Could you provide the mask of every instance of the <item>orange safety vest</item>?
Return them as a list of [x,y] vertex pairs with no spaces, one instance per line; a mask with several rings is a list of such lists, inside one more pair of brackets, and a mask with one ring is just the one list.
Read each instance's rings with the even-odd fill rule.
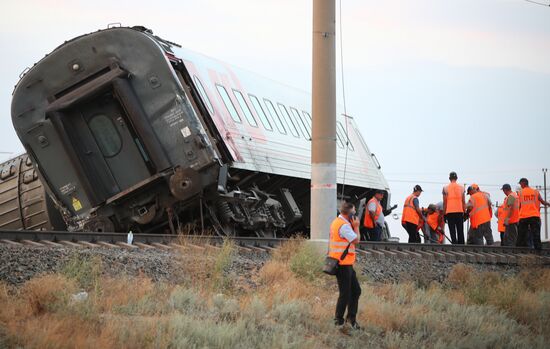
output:
[[452,182],[446,186],[447,200],[446,205],[446,209],[445,214],[458,212],[462,213],[464,212],[463,201],[462,197],[464,192],[463,186],[455,182]]
[[540,213],[539,192],[536,190],[529,187],[524,187],[526,188],[521,189],[519,193],[519,219],[522,219],[532,217],[540,217]]
[[506,227],[504,223],[505,219],[506,218],[508,213],[505,209],[506,205],[506,198],[502,205],[498,208],[497,219],[498,217],[498,230],[500,233],[504,233],[506,229]]
[[429,226],[435,231],[436,231],[439,226],[439,214],[437,211],[432,214],[429,214],[427,217],[427,221]]
[[410,194],[405,201],[403,209],[402,218],[402,222],[409,222],[414,224],[418,226],[420,222],[420,218],[417,212],[413,202],[416,197],[414,194]]
[[[364,222],[364,226],[367,228],[371,229],[375,227],[375,223],[378,219],[382,211],[382,207],[379,202],[374,196],[373,198],[372,198],[368,201],[365,212]],[[375,214],[374,221],[369,213],[368,206],[373,201],[376,205],[376,209]]]
[[470,222],[473,229],[475,229],[480,225],[491,221],[491,213],[488,199],[485,193],[481,192],[477,192],[469,197],[473,205],[472,209],[470,213]]
[[341,227],[347,224],[351,225],[346,219],[341,216],[335,218],[331,224],[330,229],[329,252],[329,256],[339,260],[339,265],[353,265],[355,261],[355,244],[352,243],[349,248],[347,256],[342,260],[340,260],[341,255],[345,250],[349,243],[349,241],[341,237],[340,236],[339,231]]
[[509,211],[512,210],[512,213],[510,217],[509,224],[519,223],[519,198],[517,194],[518,193],[513,192],[509,195],[514,197],[515,199],[514,203],[512,207],[508,207],[506,204],[509,196],[506,198],[502,206],[503,207],[506,214],[504,218],[508,217]]

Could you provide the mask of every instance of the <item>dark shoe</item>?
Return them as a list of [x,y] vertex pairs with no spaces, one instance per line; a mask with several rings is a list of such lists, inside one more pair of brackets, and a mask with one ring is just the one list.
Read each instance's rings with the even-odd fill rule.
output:
[[344,319],[334,319],[334,322],[335,326],[343,326],[345,322]]
[[361,330],[362,328],[356,321],[355,322],[351,322],[350,325],[351,329],[356,330]]

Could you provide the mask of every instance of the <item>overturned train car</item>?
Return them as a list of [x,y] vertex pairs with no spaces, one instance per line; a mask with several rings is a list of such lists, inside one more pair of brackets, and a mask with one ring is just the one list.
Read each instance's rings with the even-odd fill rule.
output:
[[[69,230],[117,231],[176,231],[186,222],[199,227],[211,226],[220,235],[282,236],[297,231],[307,232],[309,219],[311,123],[310,95],[182,48],[158,37],[144,27],[118,28],[103,30],[75,38],[61,45],[27,71],[14,90],[12,104],[12,122],[54,204],[58,208]],[[339,112],[337,120],[338,183],[344,180],[344,158],[347,154],[344,197],[360,203],[369,198],[375,189],[385,190],[384,208],[390,212],[389,189],[375,157],[371,154],[352,117]]]

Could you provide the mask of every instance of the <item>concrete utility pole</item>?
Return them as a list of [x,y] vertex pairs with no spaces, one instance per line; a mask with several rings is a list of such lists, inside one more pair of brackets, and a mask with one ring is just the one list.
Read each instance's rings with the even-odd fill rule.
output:
[[[544,208],[545,233],[545,239],[548,240],[548,209],[546,205]],[[544,178],[544,200],[547,201],[547,186],[546,177],[548,169],[547,168],[543,168],[542,170]]]
[[336,181],[336,85],[335,58],[335,0],[313,0],[313,26],[312,91],[312,112],[313,122],[312,131],[311,174],[311,240],[326,240],[329,236],[330,225],[337,212]]

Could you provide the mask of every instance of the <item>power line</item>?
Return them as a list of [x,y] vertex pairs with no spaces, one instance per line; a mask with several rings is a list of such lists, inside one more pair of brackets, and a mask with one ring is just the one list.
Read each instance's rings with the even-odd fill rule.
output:
[[531,0],[525,0],[525,1],[535,4],[540,5],[546,7],[550,7],[550,3],[548,4],[543,3]]

